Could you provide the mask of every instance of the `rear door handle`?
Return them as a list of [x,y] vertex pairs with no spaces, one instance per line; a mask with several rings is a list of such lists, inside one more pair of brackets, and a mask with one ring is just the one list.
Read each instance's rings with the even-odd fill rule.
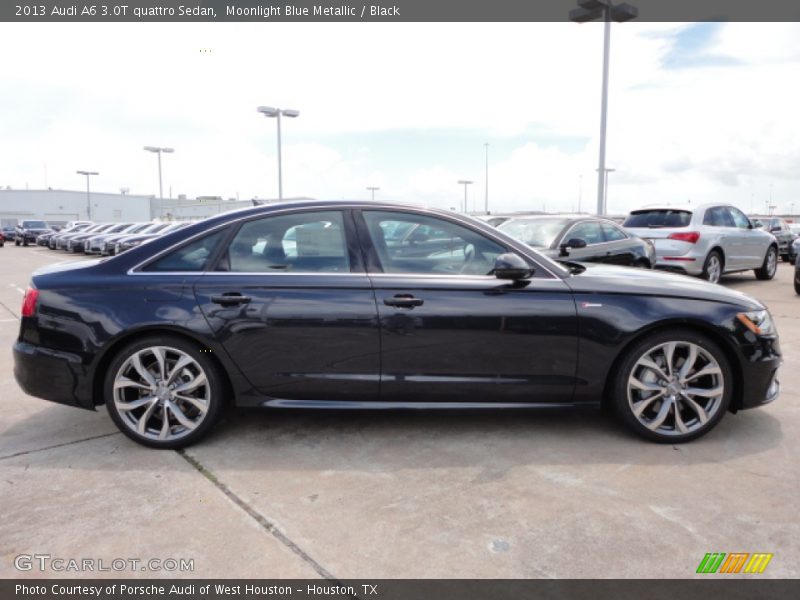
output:
[[220,295],[211,296],[211,302],[225,306],[233,306],[241,304],[248,304],[252,299],[251,297],[242,295],[237,292],[231,292]]
[[416,298],[409,294],[399,294],[392,297],[384,299],[384,305],[403,308],[411,308],[423,305],[424,300]]

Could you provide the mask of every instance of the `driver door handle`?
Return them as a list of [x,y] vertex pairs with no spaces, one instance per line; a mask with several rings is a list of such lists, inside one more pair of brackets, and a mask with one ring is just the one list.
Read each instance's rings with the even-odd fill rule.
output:
[[402,308],[412,308],[423,305],[424,301],[409,294],[398,294],[393,297],[387,298],[384,299],[384,305]]
[[219,304],[223,306],[233,306],[241,304],[247,304],[251,302],[252,298],[248,296],[244,296],[239,293],[226,293],[221,295],[215,295],[211,297],[211,301],[216,304]]

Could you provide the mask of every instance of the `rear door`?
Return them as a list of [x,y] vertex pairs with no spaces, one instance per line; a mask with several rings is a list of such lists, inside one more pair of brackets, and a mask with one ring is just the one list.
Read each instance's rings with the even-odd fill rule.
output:
[[[409,211],[365,210],[358,221],[360,238],[367,247],[367,268],[375,290],[380,322],[382,358],[381,399],[387,402],[571,403],[576,379],[577,351],[577,318],[573,296],[563,280],[541,268],[530,281],[514,282],[500,280],[490,274],[496,257],[509,248],[466,226],[444,218]],[[404,225],[426,226],[446,232],[447,245],[422,256],[407,257],[386,243],[386,233]]]
[[764,260],[770,241],[770,237],[757,229],[753,228],[747,216],[741,211],[734,207],[730,206],[726,208],[734,224],[735,228],[737,242],[740,249],[738,255],[741,257],[737,265],[740,268],[757,268],[761,266]]
[[376,401],[379,397],[380,355],[375,298],[353,235],[350,211],[334,210],[284,211],[249,220],[237,227],[222,250],[215,270],[204,273],[194,286],[197,301],[209,324],[231,357],[258,391],[274,399],[285,400],[335,400]]

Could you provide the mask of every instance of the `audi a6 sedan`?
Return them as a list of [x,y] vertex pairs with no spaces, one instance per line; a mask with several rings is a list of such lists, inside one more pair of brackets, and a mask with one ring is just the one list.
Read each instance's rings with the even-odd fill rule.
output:
[[[304,202],[255,207],[212,217],[139,246],[113,258],[52,266],[35,272],[23,302],[20,334],[14,346],[15,378],[28,394],[90,410],[104,403],[118,428],[133,440],[155,448],[179,448],[205,436],[229,405],[292,408],[471,408],[492,409],[612,406],[631,430],[656,442],[682,443],[707,433],[728,413],[765,404],[778,397],[781,355],[776,329],[766,308],[753,298],[717,285],[672,274],[600,264],[559,264],[487,224],[450,212],[388,204],[357,202]],[[387,234],[407,226],[447,232],[447,243],[433,245],[429,254],[403,252],[405,242],[387,244]]]

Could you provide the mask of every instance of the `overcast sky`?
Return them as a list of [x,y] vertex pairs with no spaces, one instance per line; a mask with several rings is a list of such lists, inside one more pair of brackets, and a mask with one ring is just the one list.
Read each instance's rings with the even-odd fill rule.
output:
[[[337,199],[369,198],[368,186],[380,186],[377,198],[457,208],[464,197],[458,179],[470,179],[469,207],[483,208],[485,190],[485,144],[489,143],[489,203],[491,211],[522,210],[593,210],[596,205],[602,24],[552,24],[270,23],[238,24],[0,24],[2,92],[0,107],[0,187],[82,189],[85,184],[76,169],[99,171],[93,190],[158,194],[156,156],[141,149],[146,145],[172,146],[177,152],[164,157],[164,193],[271,198],[277,197],[276,126],[255,111],[258,104],[298,109],[301,117],[283,120],[284,195]],[[771,195],[779,213],[800,207],[800,24],[657,24],[632,22],[612,27],[608,139],[609,213],[623,213],[644,203],[730,201],[747,210],[763,211]]]

